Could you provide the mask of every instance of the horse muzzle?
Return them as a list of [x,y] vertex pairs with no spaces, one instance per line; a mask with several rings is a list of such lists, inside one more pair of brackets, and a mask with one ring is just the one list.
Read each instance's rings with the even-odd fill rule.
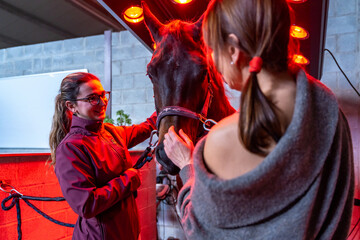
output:
[[156,160],[162,165],[164,171],[171,175],[175,175],[179,173],[180,170],[167,156],[164,149],[164,145],[163,142],[160,142],[156,148],[155,151]]

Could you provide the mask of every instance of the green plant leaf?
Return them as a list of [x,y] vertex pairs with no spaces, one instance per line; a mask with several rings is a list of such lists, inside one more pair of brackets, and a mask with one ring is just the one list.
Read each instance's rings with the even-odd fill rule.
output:
[[109,123],[114,124],[114,120],[112,119],[108,116],[106,116],[103,122],[105,123]]
[[[125,114],[124,110],[118,110],[116,113],[117,118],[116,119],[117,123],[115,124],[119,126],[131,125],[132,123],[132,121],[129,114]],[[106,116],[104,120],[104,122],[110,123],[114,124],[114,120]]]

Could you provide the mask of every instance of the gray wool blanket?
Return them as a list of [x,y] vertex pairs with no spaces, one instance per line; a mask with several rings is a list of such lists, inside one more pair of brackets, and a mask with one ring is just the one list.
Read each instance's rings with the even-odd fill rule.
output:
[[323,84],[300,71],[297,77],[295,108],[292,120],[285,133],[271,153],[252,171],[231,180],[224,180],[209,172],[204,163],[203,156],[203,149],[206,138],[202,139],[196,146],[193,157],[193,163],[183,168],[180,173],[184,185],[179,194],[178,201],[182,224],[187,238],[191,240],[230,239],[274,239],[278,240],[289,239],[293,240],[302,239],[334,239],[338,240],[346,239],[350,227],[354,192],[354,181],[353,156],[350,132],[346,119],[340,110],[334,95]]

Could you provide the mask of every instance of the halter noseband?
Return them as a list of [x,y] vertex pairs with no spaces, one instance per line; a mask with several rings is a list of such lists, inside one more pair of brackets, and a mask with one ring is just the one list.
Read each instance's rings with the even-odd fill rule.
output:
[[195,119],[201,121],[204,125],[204,127],[207,131],[206,125],[208,120],[207,117],[208,110],[211,104],[213,96],[213,92],[211,82],[211,78],[210,80],[208,73],[206,76],[208,79],[208,89],[205,101],[202,109],[200,113],[197,113],[188,109],[184,107],[178,106],[168,106],[162,109],[162,110],[157,117],[156,126],[159,131],[159,129],[161,120],[165,117],[168,116],[181,116]]

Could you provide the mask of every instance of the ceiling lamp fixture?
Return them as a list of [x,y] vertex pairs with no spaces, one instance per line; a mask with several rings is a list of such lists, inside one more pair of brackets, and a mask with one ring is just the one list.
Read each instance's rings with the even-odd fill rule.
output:
[[141,7],[133,6],[129,8],[124,12],[124,16],[123,14],[125,20],[131,23],[136,23],[141,22],[144,18],[143,13],[143,9]]
[[171,0],[174,2],[178,4],[187,4],[193,1],[191,0]]
[[298,54],[294,54],[293,59],[294,62],[298,64],[304,65],[308,65],[310,62],[307,58],[302,55]]
[[291,25],[290,32],[291,36],[295,38],[303,40],[303,39],[307,39],[309,36],[309,34],[304,28],[294,25],[292,27]]

